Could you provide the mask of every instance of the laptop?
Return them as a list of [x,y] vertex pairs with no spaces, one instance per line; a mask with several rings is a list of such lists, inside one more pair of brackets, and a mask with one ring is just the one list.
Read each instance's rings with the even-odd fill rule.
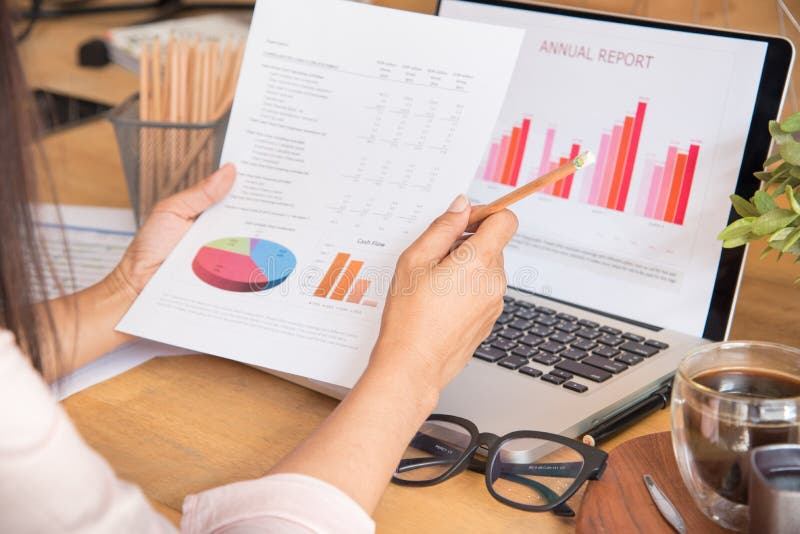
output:
[[[486,203],[590,149],[597,155],[596,164],[513,206],[520,221],[519,232],[504,252],[509,287],[504,312],[466,367],[445,390],[435,411],[471,419],[483,431],[501,434],[520,429],[533,429],[577,437],[671,381],[681,359],[695,346],[727,338],[742,271],[745,249],[723,249],[716,236],[735,216],[728,195],[752,196],[759,185],[752,173],[760,169],[771,144],[766,122],[779,114],[793,58],[793,45],[781,38],[651,21],[607,14],[493,0],[439,0],[438,16],[525,28],[527,33],[502,112],[470,191],[473,203]],[[283,377],[340,398],[347,390],[279,373]]]

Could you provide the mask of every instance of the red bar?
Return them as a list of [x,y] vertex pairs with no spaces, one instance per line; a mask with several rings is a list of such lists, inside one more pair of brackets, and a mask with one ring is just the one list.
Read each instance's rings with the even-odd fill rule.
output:
[[613,179],[609,193],[609,197],[606,207],[610,209],[616,209],[617,201],[621,187],[622,176],[629,149],[631,137],[634,118],[630,116],[626,116],[624,123],[621,141],[614,171]]
[[699,145],[692,144],[690,147],[679,198],[675,216],[674,223],[681,225],[683,224],[687,207],[695,169],[697,160],[699,153]]
[[[565,185],[566,179],[567,178],[560,180],[554,184],[553,195],[559,197],[564,198],[563,193]],[[561,157],[557,166],[558,167],[562,166],[568,161],[568,158]]]
[[676,160],[675,170],[673,176],[671,187],[664,218],[664,222],[673,222],[676,214],[678,199],[682,184],[687,161],[687,154],[679,153]]
[[[564,187],[563,185],[562,197],[566,199],[570,196],[571,188],[573,183],[574,173],[566,177],[563,181]],[[571,150],[569,158],[562,158],[562,165],[567,162],[575,158],[579,155],[580,151],[580,144],[572,144]]]
[[351,255],[343,253],[338,253],[332,262],[329,268],[325,274],[322,280],[316,289],[314,296],[325,298],[328,294],[345,266]]
[[519,141],[512,167],[509,185],[516,187],[519,174],[525,150],[530,124],[530,119],[524,118],[522,124]]
[[520,131],[520,127],[514,127],[512,130],[511,140],[509,146],[508,154],[505,162],[503,173],[501,179],[502,184],[510,185],[511,170],[513,165],[514,158],[516,154],[519,143]]
[[616,205],[616,210],[623,211],[626,203],[627,197],[629,191],[633,168],[635,164],[639,141],[646,109],[646,102],[639,102],[635,116],[631,141],[626,160],[618,199]]

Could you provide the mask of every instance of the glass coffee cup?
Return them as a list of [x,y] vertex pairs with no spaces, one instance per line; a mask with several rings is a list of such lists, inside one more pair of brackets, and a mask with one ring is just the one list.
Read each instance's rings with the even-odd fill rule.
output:
[[672,433],[674,450],[682,478],[699,508],[710,518],[725,528],[744,531],[748,524],[748,493],[749,451],[757,446],[780,443],[800,443],[800,350],[779,344],[741,341],[716,343],[698,347],[683,360],[676,374],[672,396]]

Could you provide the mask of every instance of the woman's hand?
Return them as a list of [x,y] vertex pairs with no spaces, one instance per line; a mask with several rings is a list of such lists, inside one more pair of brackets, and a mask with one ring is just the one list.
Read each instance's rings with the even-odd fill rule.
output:
[[506,284],[502,251],[517,229],[518,223],[515,215],[507,210],[494,214],[482,222],[473,235],[463,239],[470,211],[469,200],[459,195],[446,213],[439,217],[400,257],[384,313],[380,335],[370,362],[371,372],[384,370],[391,373],[411,373],[415,381],[427,385],[437,395],[464,366],[480,342],[490,334],[493,323],[502,311]]
[[235,181],[236,171],[232,164],[226,164],[210,176],[191,187],[159,202],[155,207],[135,237],[119,264],[109,276],[111,282],[119,289],[127,292],[130,299],[135,299],[175,246],[185,234],[199,215],[226,195]]

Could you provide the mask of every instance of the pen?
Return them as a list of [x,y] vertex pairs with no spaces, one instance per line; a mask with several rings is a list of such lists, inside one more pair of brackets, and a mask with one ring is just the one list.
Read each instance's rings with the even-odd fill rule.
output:
[[636,403],[601,423],[582,437],[581,441],[590,446],[595,446],[615,435],[624,429],[653,412],[664,408],[669,404],[672,385],[671,381],[663,385],[649,396]]
[[595,162],[595,156],[590,150],[579,155],[572,160],[553,170],[516,189],[486,205],[473,208],[469,218],[469,226],[481,221],[489,216],[506,208],[510,205],[573,174],[578,170]]

